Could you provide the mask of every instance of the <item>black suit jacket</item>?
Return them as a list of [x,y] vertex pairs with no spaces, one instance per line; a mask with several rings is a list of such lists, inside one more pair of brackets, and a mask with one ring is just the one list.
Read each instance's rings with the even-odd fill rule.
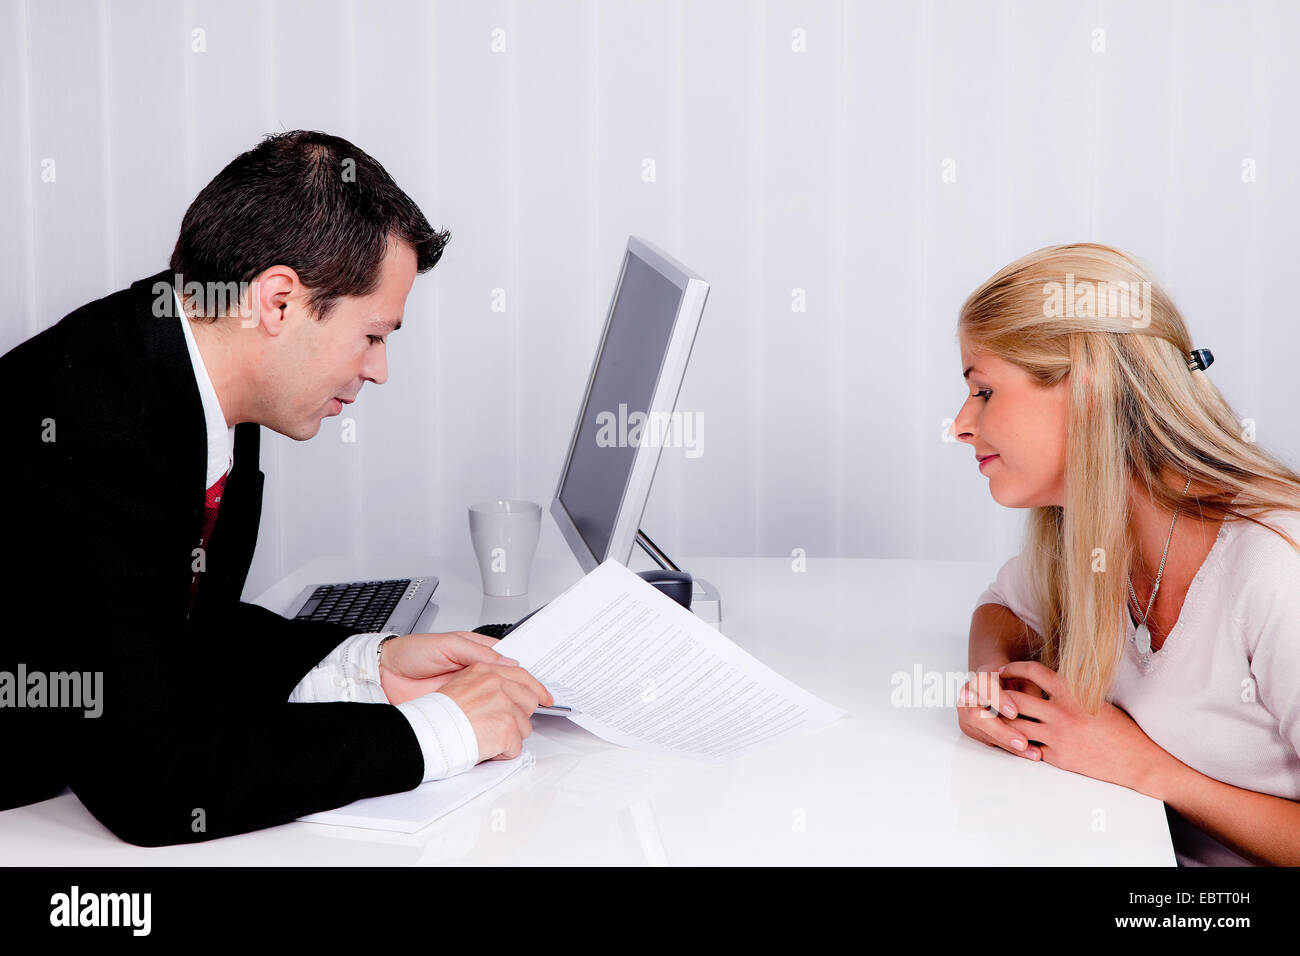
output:
[[298,681],[352,631],[337,625],[291,620],[240,600],[257,537],[264,475],[258,468],[259,424],[237,425],[234,458],[191,615],[190,580],[202,522],[207,456],[203,409],[165,271],[80,308],[0,358],[0,378],[9,407],[3,415],[5,464],[0,469],[0,502],[9,514],[1,538],[9,567],[0,586],[5,599],[0,626],[0,671],[102,673],[102,715],[93,719],[72,708],[0,706],[0,809],[47,798],[67,784],[97,818],[118,836],[139,846],[193,842],[274,825],[360,798],[411,789],[422,781],[423,763],[417,739],[403,715],[388,704],[286,702]]

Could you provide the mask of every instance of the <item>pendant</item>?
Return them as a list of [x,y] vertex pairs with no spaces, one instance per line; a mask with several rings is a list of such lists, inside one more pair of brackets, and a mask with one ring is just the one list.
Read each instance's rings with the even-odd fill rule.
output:
[[1149,659],[1151,654],[1151,639],[1149,629],[1145,623],[1141,623],[1137,629],[1135,637],[1136,642],[1139,652],[1145,661]]

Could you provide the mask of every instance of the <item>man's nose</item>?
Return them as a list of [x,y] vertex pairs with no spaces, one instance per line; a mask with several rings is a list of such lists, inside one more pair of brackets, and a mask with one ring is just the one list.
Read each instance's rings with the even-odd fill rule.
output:
[[364,377],[378,385],[384,384],[387,380],[386,347],[382,345],[375,349],[372,349],[368,355],[364,373]]

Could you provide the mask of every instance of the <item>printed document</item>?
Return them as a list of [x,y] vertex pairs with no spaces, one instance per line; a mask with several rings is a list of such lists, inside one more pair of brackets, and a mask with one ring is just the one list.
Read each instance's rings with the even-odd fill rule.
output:
[[719,762],[747,753],[776,740],[828,725],[845,713],[812,695],[751,657],[705,622],[615,560],[607,560],[495,645],[497,652],[517,660],[550,691],[558,703],[575,709],[571,721],[610,742],[637,749],[684,755]]

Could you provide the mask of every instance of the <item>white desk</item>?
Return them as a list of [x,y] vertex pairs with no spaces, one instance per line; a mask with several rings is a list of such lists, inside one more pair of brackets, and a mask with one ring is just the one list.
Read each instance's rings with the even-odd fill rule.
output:
[[[299,823],[199,844],[151,849],[124,844],[101,826],[70,792],[39,804],[0,813],[0,855],[6,863],[63,865],[392,864],[1018,864],[1175,865],[1162,803],[1132,791],[993,750],[961,735],[952,708],[892,706],[892,674],[964,670],[968,623],[974,600],[995,574],[996,564],[809,558],[802,574],[781,558],[703,558],[678,561],[720,588],[724,634],[779,672],[851,714],[833,726],[718,767],[617,748],[560,718],[536,717],[528,745],[537,765],[411,836]],[[452,558],[319,559],[298,570],[256,601],[280,612],[306,583],[434,572],[442,581],[419,630],[468,630],[485,622],[513,621],[577,580],[581,570],[569,555],[538,556],[528,597],[485,600],[471,555]]]

